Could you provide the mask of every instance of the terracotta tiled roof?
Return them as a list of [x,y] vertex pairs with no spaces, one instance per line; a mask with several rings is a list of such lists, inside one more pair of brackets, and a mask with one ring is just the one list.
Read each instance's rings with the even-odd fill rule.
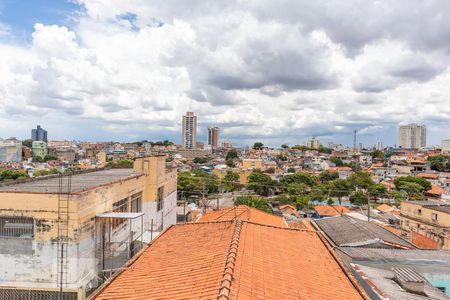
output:
[[382,204],[378,206],[377,209],[378,210],[384,213],[390,212],[394,210],[394,208],[386,204]]
[[441,187],[437,186],[433,186],[431,189],[426,191],[426,193],[436,195],[442,195],[443,193],[443,189]]
[[204,214],[196,222],[222,221],[228,221],[236,219],[240,219],[256,223],[265,225],[269,225],[281,227],[288,227],[284,219],[283,218],[272,214],[266,213],[260,210],[243,205],[232,207]]
[[204,223],[189,223],[173,226],[158,237],[156,241],[142,252],[135,262],[111,281],[104,285],[100,291],[91,296],[91,299],[224,299],[341,299],[345,300],[364,299],[341,268],[338,263],[319,237],[315,231],[298,230],[257,224],[240,220]]
[[438,179],[439,177],[439,175],[438,174],[424,173],[420,173],[415,176],[418,177],[428,179]]
[[319,215],[324,216],[337,216],[350,212],[350,211],[347,207],[338,205],[318,205],[314,207],[314,209]]

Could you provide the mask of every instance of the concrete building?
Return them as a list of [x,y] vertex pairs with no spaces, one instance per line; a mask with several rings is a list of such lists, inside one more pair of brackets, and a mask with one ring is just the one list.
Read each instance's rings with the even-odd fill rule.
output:
[[233,147],[231,142],[229,141],[223,141],[222,140],[221,147],[225,149],[229,149]]
[[401,204],[401,223],[402,229],[412,233],[410,234],[417,233],[430,239],[436,241],[440,248],[446,250],[450,250],[450,205],[441,202],[433,201],[403,201]]
[[420,125],[414,123],[400,126],[399,129],[398,142],[400,147],[405,148],[422,148],[426,146],[426,125]]
[[450,154],[450,139],[446,139],[441,141],[441,147],[442,153],[446,154]]
[[32,153],[34,157],[39,157],[43,158],[48,154],[48,150],[46,142],[42,141],[33,141],[32,144]]
[[307,147],[313,149],[318,149],[320,146],[320,141],[318,140],[314,137],[307,142]]
[[378,141],[376,145],[376,150],[383,151],[384,147],[383,149],[383,143],[382,141]]
[[209,128],[208,129],[208,139],[207,143],[209,147],[213,149],[217,149],[218,145],[219,135],[219,128],[217,127],[211,127]]
[[0,137],[0,161],[3,162],[21,162],[22,160],[22,142],[16,139],[17,138],[1,139]]
[[47,131],[40,127],[42,126],[38,125],[37,124],[37,128],[31,130],[31,140],[34,141],[42,141],[47,142]]
[[197,118],[194,114],[193,112],[188,112],[183,116],[182,123],[182,147],[185,149],[195,149],[197,144]]
[[[135,159],[133,169],[113,169],[81,173],[62,177],[57,176],[30,180],[25,182],[0,186],[0,299],[60,299],[59,290],[63,289],[65,299],[82,299],[143,247],[142,242],[149,242],[158,232],[176,222],[176,192],[177,174],[175,169],[166,169],[165,156],[153,156]],[[62,185],[61,190],[59,183],[61,179]]]
[[212,155],[212,154],[211,150],[207,149],[206,150],[202,149],[180,149],[176,151],[176,154],[178,154],[183,158],[187,160],[191,160],[197,157],[203,157]]

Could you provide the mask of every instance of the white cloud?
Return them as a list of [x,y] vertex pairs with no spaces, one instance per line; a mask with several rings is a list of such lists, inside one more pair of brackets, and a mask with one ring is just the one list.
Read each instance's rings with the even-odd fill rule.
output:
[[[410,10],[421,4],[403,0],[394,4],[389,1],[362,2],[358,0],[350,0],[332,4],[327,1],[260,1],[256,3],[237,0],[206,2],[198,0],[133,1],[79,0],[85,9],[72,29],[54,25],[35,24],[31,45],[21,46],[0,42],[0,122],[9,125],[0,127],[0,134],[26,136],[22,132],[38,122],[59,138],[103,139],[158,138],[166,136],[178,140],[181,115],[189,109],[199,114],[200,126],[219,125],[225,138],[245,143],[258,138],[269,144],[282,142],[301,143],[308,136],[344,138],[341,142],[350,143],[352,129],[359,129],[370,143],[382,138],[392,145],[397,137],[385,133],[401,122],[423,122],[435,127],[450,120],[448,42],[450,35],[445,22],[448,13],[440,5],[447,5],[445,1],[430,1],[421,9]],[[8,33],[7,26],[0,26],[0,35]]]

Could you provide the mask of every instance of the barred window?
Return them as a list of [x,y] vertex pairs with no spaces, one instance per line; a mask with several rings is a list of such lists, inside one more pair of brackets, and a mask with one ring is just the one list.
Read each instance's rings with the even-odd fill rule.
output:
[[141,212],[142,210],[142,192],[138,192],[140,193],[133,194],[131,197],[131,212]]
[[164,191],[164,187],[159,187],[157,193],[157,211],[161,211],[159,210],[163,209]]
[[[113,204],[113,212],[128,212],[128,198],[124,198],[126,199],[123,199],[114,203]],[[112,220],[112,227],[113,229],[125,222],[125,219],[116,219]]]
[[32,218],[2,217],[0,219],[0,237],[6,237],[27,238],[32,238],[34,235],[34,222]]

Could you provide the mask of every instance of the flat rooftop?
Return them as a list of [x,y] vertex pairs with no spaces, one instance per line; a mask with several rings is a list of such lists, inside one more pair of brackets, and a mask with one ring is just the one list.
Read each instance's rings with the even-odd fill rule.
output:
[[[76,193],[88,190],[97,187],[110,184],[116,182],[138,177],[142,174],[136,172],[132,169],[110,169],[108,170],[103,170],[76,174],[71,176],[71,189],[68,188],[69,176],[62,176],[62,192],[65,193],[69,192],[72,193]],[[59,176],[53,176],[46,178],[44,177],[33,180],[0,186],[0,193],[41,193],[45,194],[50,193],[59,193]]]

